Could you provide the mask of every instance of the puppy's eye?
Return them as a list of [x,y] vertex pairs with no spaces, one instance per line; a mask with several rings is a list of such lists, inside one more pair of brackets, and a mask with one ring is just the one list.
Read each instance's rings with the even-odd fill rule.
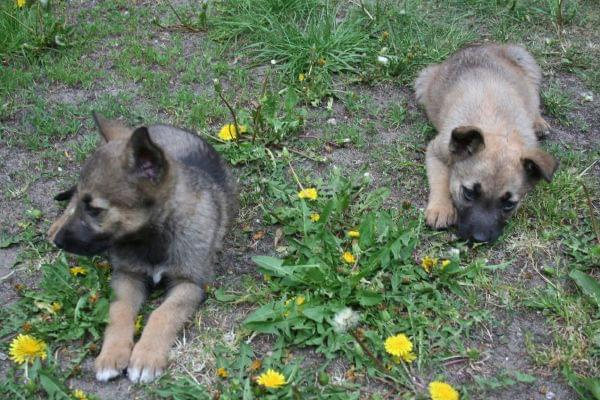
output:
[[92,200],[91,196],[87,195],[84,195],[82,199],[84,207],[85,212],[89,215],[95,218],[99,216],[104,210],[104,209],[97,207],[92,206]]
[[469,189],[464,186],[462,186],[462,190],[463,198],[467,201],[471,201],[473,200],[475,196],[475,192],[473,190]]
[[85,208],[86,213],[89,215],[93,217],[98,217],[104,210],[104,209],[96,207],[91,206],[89,203],[86,203]]
[[518,202],[506,200],[502,202],[502,208],[504,212],[509,212],[515,208]]

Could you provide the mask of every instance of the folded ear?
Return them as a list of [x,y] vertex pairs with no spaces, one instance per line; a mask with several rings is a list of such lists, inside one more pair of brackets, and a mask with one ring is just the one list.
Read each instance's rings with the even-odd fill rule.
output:
[[460,157],[465,157],[470,156],[481,150],[485,147],[483,136],[481,131],[479,128],[472,126],[463,126],[453,129],[449,146],[450,153]]
[[551,181],[559,163],[553,156],[540,149],[530,149],[523,153],[521,160],[527,175],[532,180],[536,181],[542,178],[549,182]]
[[116,120],[110,120],[105,118],[101,115],[99,113],[93,112],[93,117],[97,127],[101,135],[105,142],[108,142],[112,140],[124,139],[130,136],[133,129]]
[[127,161],[129,169],[132,173],[141,178],[149,180],[152,184],[157,184],[161,182],[165,175],[168,167],[166,158],[161,148],[159,147],[151,140],[147,127],[139,127],[132,134],[127,145]]
[[76,190],[76,186],[73,186],[66,191],[59,193],[58,194],[54,196],[54,200],[59,201],[63,201],[70,200],[73,195],[75,194]]

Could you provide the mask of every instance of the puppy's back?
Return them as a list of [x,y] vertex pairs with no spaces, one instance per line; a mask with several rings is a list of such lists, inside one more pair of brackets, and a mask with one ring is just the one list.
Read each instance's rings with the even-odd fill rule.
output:
[[237,186],[229,168],[225,162],[212,146],[194,133],[168,125],[154,125],[149,127],[149,131],[152,138],[170,157],[178,162],[182,178],[186,180],[185,187],[193,193],[188,193],[193,197],[200,197],[201,193],[209,191],[215,205],[219,210],[221,238],[231,224],[238,210],[237,193]]
[[439,126],[438,119],[446,101],[461,102],[462,98],[447,99],[457,85],[471,85],[475,83],[479,86],[491,85],[500,82],[504,86],[511,86],[518,93],[532,113],[539,107],[538,89],[541,78],[541,71],[534,58],[522,47],[514,45],[487,44],[467,47],[459,51],[441,64],[429,66],[421,72],[415,82],[415,88],[417,101],[424,106],[429,117],[435,125]]

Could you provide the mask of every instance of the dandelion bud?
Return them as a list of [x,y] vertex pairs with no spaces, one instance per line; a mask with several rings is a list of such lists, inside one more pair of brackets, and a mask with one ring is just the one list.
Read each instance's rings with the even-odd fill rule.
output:
[[222,87],[220,82],[219,79],[213,79],[214,88],[216,92],[221,93],[222,91]]

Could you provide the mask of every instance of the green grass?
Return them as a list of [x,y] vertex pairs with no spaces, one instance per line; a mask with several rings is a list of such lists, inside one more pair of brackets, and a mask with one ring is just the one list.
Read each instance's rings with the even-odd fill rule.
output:
[[38,56],[44,52],[60,49],[68,45],[70,40],[71,28],[65,26],[65,22],[52,9],[49,1],[46,7],[40,2],[20,8],[12,1],[4,1],[0,6],[0,29],[3,33],[0,39],[0,58],[4,61],[8,61],[12,57],[24,57],[28,59]]
[[[571,387],[581,399],[593,399],[600,374],[600,333],[596,267],[600,256],[594,224],[599,193],[595,164],[600,150],[593,142],[594,107],[574,99],[580,86],[598,96],[598,50],[588,45],[600,37],[594,3],[566,1],[560,18],[554,0],[499,1],[455,0],[447,2],[234,0],[177,6],[162,3],[143,8],[124,1],[105,2],[88,7],[58,2],[38,20],[38,2],[20,11],[7,1],[0,6],[0,24],[9,34],[0,39],[0,70],[0,139],[9,150],[3,198],[12,208],[0,232],[0,249],[17,249],[15,279],[20,285],[15,303],[0,310],[0,351],[7,355],[11,339],[26,331],[48,344],[48,357],[25,368],[6,359],[7,376],[0,381],[0,398],[70,398],[80,383],[90,395],[106,396],[83,362],[97,354],[106,318],[109,273],[94,260],[70,257],[54,250],[43,238],[52,218],[38,192],[50,197],[48,181],[65,188],[76,180],[76,169],[96,147],[97,137],[90,116],[92,110],[135,124],[161,121],[199,131],[233,165],[241,183],[241,212],[223,257],[236,267],[220,277],[174,352],[170,373],[154,384],[133,389],[136,396],[146,398],[329,398],[428,398],[426,384],[435,379],[451,382],[465,399],[496,398],[508,392],[524,397],[549,384],[549,390]],[[542,94],[545,112],[554,118],[559,129],[576,136],[584,125],[592,142],[586,147],[554,135],[544,144],[562,163],[552,183],[538,185],[495,244],[467,246],[449,232],[434,232],[424,227],[422,209],[426,188],[423,148],[436,133],[414,101],[410,85],[421,67],[442,60],[468,42],[486,40],[521,42],[533,52],[551,83]],[[404,332],[413,342],[414,362],[399,361],[384,351],[385,338]],[[220,127],[233,119],[219,92],[248,131],[236,142],[217,138]],[[289,382],[281,389],[266,390],[254,381],[268,367],[281,371]],[[335,315],[348,306],[358,315],[357,324],[335,331]],[[299,200],[295,173],[303,186],[318,189],[317,200]],[[511,345],[527,356],[506,365],[501,358]],[[83,278],[68,274],[74,264],[89,269]],[[420,265],[427,256],[439,260],[429,273]],[[65,35],[66,47],[51,42],[54,31]],[[507,335],[513,323],[524,332],[524,339]],[[358,260],[350,265],[340,257],[350,251]],[[20,154],[21,170],[13,170],[13,154]],[[34,36],[26,26],[44,25]],[[217,367],[228,371],[227,379],[216,375]],[[48,308],[56,301],[63,307],[57,313]],[[360,238],[349,238],[348,230],[359,230]],[[591,192],[591,211],[583,184]]]
[[573,108],[573,102],[565,90],[555,85],[551,85],[548,89],[542,92],[542,99],[547,112],[558,120],[561,124],[566,125],[570,124],[569,115]]

